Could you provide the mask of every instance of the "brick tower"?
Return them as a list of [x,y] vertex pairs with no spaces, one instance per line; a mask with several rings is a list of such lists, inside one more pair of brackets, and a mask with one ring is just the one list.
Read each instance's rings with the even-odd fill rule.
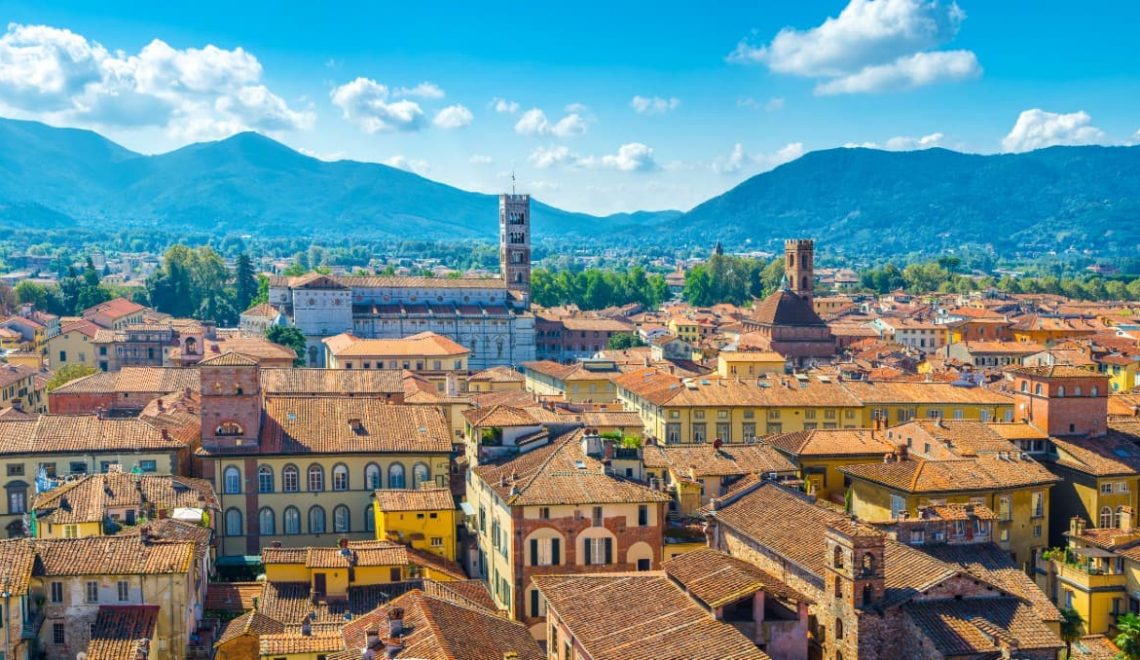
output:
[[501,275],[508,289],[521,292],[529,296],[530,291],[531,263],[530,213],[529,194],[512,194],[500,194],[499,199],[500,243],[500,257]]
[[246,356],[231,351],[199,362],[201,389],[201,437],[203,446],[209,449],[222,449],[242,447],[257,448],[259,439],[262,403],[260,388],[260,368],[257,362]]
[[854,659],[860,657],[860,621],[866,623],[873,614],[875,606],[882,602],[885,591],[884,564],[884,535],[874,528],[854,521],[844,520],[827,526],[825,533],[825,591],[828,599],[822,611],[819,626],[827,630],[822,643],[825,658]]
[[1053,436],[1103,436],[1107,433],[1109,379],[1107,375],[1072,366],[1054,365],[1014,367],[1006,370],[1006,378],[1012,381],[1016,420],[1028,422],[1040,431]]
[[792,239],[785,241],[785,270],[788,286],[793,293],[810,300],[813,294],[814,282],[814,241],[810,239]]

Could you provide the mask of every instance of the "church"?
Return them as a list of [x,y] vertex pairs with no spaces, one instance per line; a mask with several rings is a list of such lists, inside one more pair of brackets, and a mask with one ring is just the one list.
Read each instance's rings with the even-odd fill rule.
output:
[[275,277],[270,281],[269,302],[307,337],[306,367],[325,367],[322,339],[346,332],[362,338],[396,339],[428,331],[443,335],[470,349],[469,368],[476,371],[495,366],[512,366],[535,359],[535,317],[529,310],[531,264],[531,235],[529,194],[502,194],[499,199],[500,249],[500,276],[495,278],[365,277],[323,275],[312,273],[297,277]]
[[784,356],[788,363],[800,367],[813,363],[829,362],[835,354],[835,341],[830,329],[814,310],[812,299],[814,288],[814,242],[809,239],[785,240],[785,282],[783,287],[762,300],[755,300],[752,314],[741,321],[745,329],[755,337],[751,343],[762,350],[774,351]]

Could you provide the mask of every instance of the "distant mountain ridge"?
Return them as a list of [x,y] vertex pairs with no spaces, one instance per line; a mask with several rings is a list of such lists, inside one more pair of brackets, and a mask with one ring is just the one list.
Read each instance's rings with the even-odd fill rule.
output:
[[[787,236],[815,237],[824,251],[885,255],[914,252],[937,252],[967,244],[992,244],[1001,253],[1089,248],[1109,253],[1136,255],[1140,241],[1140,147],[1053,147],[1023,154],[977,155],[938,149],[897,153],[860,148],[817,151],[745,181],[688,211],[642,211],[601,217],[566,211],[535,201],[532,205],[535,236],[665,245],[722,241],[730,248],[775,248]],[[90,131],[56,128],[35,122],[0,119],[0,226],[79,227],[163,226],[211,232],[316,237],[331,231],[363,237],[400,237],[435,240],[470,238],[494,240],[498,233],[496,196],[463,191],[391,166],[353,161],[324,162],[260,135],[246,132],[217,142],[198,143],[164,154],[144,157]]]

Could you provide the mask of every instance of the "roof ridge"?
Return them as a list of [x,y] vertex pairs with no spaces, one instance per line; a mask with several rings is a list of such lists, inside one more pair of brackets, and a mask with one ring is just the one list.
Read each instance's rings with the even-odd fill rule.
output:
[[528,478],[525,479],[522,487],[518,488],[520,495],[544,472],[555,456],[561,453],[565,448],[576,436],[582,432],[582,428],[568,434],[566,438],[561,440],[555,440],[551,446],[552,448],[548,455],[537,467]]

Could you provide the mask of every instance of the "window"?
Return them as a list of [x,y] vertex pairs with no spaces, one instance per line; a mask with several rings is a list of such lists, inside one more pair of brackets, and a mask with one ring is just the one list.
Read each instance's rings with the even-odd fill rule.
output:
[[531,566],[543,566],[558,565],[560,562],[560,539],[555,538],[553,539],[531,539],[530,544]]
[[227,494],[236,494],[241,492],[241,475],[239,469],[234,466],[229,466],[224,471],[224,492]]
[[603,507],[599,506],[595,506],[592,510],[592,525],[596,527],[600,527],[604,526],[604,514]]
[[833,567],[838,569],[843,568],[844,564],[844,556],[843,549],[837,545],[833,551]]
[[284,492],[299,492],[299,472],[298,468],[292,465],[287,465],[283,470],[283,488]]
[[333,469],[333,491],[346,491],[349,487],[349,476],[347,467],[342,464],[338,464]]
[[843,638],[844,631],[843,628],[843,622],[840,618],[836,618],[835,623],[835,637],[837,640]]
[[262,535],[272,535],[276,534],[275,523],[275,515],[272,509],[268,507],[265,507],[260,510],[258,515],[259,521],[259,533]]
[[1111,507],[1106,506],[1101,509],[1099,517],[1099,528],[1112,528],[1113,514]]
[[381,472],[379,466],[371,463],[365,467],[365,482],[368,489],[373,490],[381,488]]
[[258,468],[258,491],[261,493],[272,493],[274,488],[274,477],[272,467],[265,465],[263,465]]
[[1040,491],[1032,492],[1032,505],[1033,517],[1044,517],[1044,492]]
[[26,489],[22,488],[13,488],[8,491],[8,505],[10,514],[22,514],[27,510],[26,505],[27,496]]
[[896,494],[891,494],[890,501],[891,515],[893,519],[898,519],[901,515],[902,512],[906,511],[906,501],[904,497]]
[[374,513],[372,505],[370,505],[365,509],[364,526],[365,532],[375,532],[375,522]]
[[291,506],[286,508],[283,514],[283,530],[286,535],[296,535],[301,533],[300,514],[297,508]]
[[413,488],[420,488],[422,484],[430,480],[430,472],[428,466],[422,463],[416,463],[413,468]]
[[1000,495],[998,501],[998,519],[1004,521],[1009,521],[1011,517],[1010,495]]
[[78,538],[78,526],[73,524],[64,525],[64,538],[71,539]]
[[339,505],[334,510],[334,532],[341,533],[346,533],[350,531],[350,512],[347,506]]
[[323,508],[319,506],[313,506],[309,511],[309,534],[321,534],[325,532],[325,512]]
[[1101,485],[1101,492],[1104,494],[1111,494],[1113,491],[1113,482],[1106,482]]
[[225,525],[226,535],[231,536],[238,536],[242,535],[242,514],[237,508],[231,508],[226,511],[225,518]]
[[539,518],[545,520],[550,520],[550,507],[540,507],[539,514]]
[[700,443],[704,443],[707,437],[707,423],[692,423],[692,442],[699,444]]
[[53,623],[53,643],[59,645],[65,644],[66,637],[65,636],[65,623]]
[[312,492],[324,491],[324,475],[322,467],[314,464],[309,467],[308,472],[308,490]]
[[1059,385],[1061,386],[1058,386],[1056,395],[1059,399],[1065,397],[1065,389],[1063,385]]
[[73,461],[69,463],[69,471],[73,474],[87,474],[88,468],[86,462]]
[[612,563],[612,538],[590,538],[584,540],[585,559],[585,563],[589,565],[603,565]]
[[129,583],[125,581],[117,581],[117,594],[119,602],[127,602],[129,599]]
[[52,603],[63,603],[64,599],[63,593],[63,586],[62,582],[51,582],[51,593],[50,597]]
[[99,600],[99,583],[95,581],[88,581],[85,585],[85,602],[90,603],[97,603]]
[[23,463],[17,463],[15,464],[7,464],[7,476],[11,477],[14,476],[23,476],[25,471]]
[[140,470],[145,473],[152,473],[157,472],[157,462],[154,460],[140,460],[138,465]]
[[388,472],[388,487],[394,489],[401,489],[406,488],[405,479],[405,470],[403,465],[397,462],[389,465]]
[[648,520],[649,518],[648,505],[638,505],[638,525],[643,527],[649,524]]
[[432,547],[443,547],[443,541],[442,537],[431,537],[430,543]]

